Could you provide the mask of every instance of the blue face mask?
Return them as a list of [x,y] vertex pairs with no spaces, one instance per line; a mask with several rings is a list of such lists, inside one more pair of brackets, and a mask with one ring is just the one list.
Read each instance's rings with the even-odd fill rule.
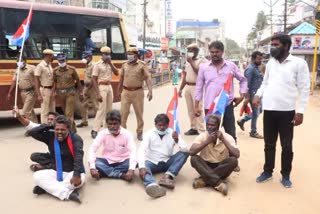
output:
[[104,60],[109,59],[112,57],[108,54],[103,54],[103,59],[106,59]]
[[163,131],[162,131],[158,129],[156,130],[159,135],[164,135],[168,134],[168,129],[167,129]]

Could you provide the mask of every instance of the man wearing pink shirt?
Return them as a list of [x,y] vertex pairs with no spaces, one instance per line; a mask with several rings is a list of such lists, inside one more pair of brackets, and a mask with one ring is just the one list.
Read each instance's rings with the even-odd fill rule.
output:
[[234,84],[232,79],[231,87],[228,104],[226,108],[223,116],[223,120],[222,124],[225,130],[225,132],[229,134],[236,140],[236,133],[234,111],[234,107],[238,105],[242,101],[244,97],[248,92],[247,83],[246,79],[239,69],[233,62],[223,59],[224,50],[224,46],[222,42],[218,41],[213,41],[209,46],[209,50],[211,58],[211,62],[203,63],[200,66],[199,71],[196,83],[195,102],[195,115],[200,116],[203,109],[200,108],[200,103],[204,98],[204,109],[206,114],[209,109],[215,98],[219,92],[224,86],[230,73],[239,81],[240,85],[240,97],[234,97]]
[[[107,113],[106,120],[107,128],[100,131],[92,144],[89,149],[89,164],[91,176],[97,180],[102,177],[115,178],[119,178],[129,182],[132,181],[137,163],[136,158],[136,145],[134,141],[133,135],[127,130],[121,127],[120,128],[121,120],[121,116],[120,112],[116,110],[113,110]],[[96,153],[100,146],[103,146],[102,157],[100,158],[96,158]]]

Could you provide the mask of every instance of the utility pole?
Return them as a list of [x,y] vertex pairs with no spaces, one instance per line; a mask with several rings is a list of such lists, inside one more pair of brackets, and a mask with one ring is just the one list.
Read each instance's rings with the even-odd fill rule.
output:
[[273,34],[273,8],[275,5],[279,0],[277,0],[274,2],[271,1],[273,0],[270,0],[270,3],[266,3],[266,1],[264,1],[265,4],[270,7],[270,19],[271,33],[271,37]]
[[287,32],[287,0],[285,0],[284,7],[284,34],[288,33]]
[[147,12],[146,8],[147,9],[146,7],[148,3],[146,0],[143,1],[145,2],[141,5],[143,5],[143,49],[145,49],[146,32],[146,26],[147,16]]

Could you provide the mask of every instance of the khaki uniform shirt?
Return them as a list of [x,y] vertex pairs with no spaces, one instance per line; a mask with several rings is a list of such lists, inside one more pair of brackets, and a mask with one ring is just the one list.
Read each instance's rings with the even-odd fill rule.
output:
[[92,61],[86,65],[85,73],[84,77],[85,75],[84,80],[84,84],[87,85],[91,83],[92,78],[92,74],[94,66],[94,64]]
[[[185,73],[186,71],[186,81],[189,83],[196,83],[197,78],[197,74],[193,69],[193,68],[189,62],[186,62]],[[198,66],[202,63],[204,63],[208,61],[204,58],[198,58],[194,60],[196,65]]]
[[149,70],[144,61],[138,60],[138,61],[132,64],[127,62],[125,62],[122,66],[120,73],[121,76],[125,78],[124,79],[123,85],[129,87],[142,87],[143,85],[143,81],[147,79],[149,76]]
[[98,83],[100,82],[104,82],[111,81],[112,79],[112,70],[109,64],[105,63],[104,61],[100,60],[94,65],[93,69],[92,76],[97,76],[98,78]]
[[54,81],[56,84],[56,88],[59,89],[64,89],[72,87],[74,87],[76,81],[79,81],[79,76],[77,72],[76,71],[75,67],[67,65],[65,68],[60,68],[59,66],[54,68]]
[[[28,89],[33,87],[34,85],[34,74],[35,66],[27,64],[26,65],[23,69],[20,69],[19,78],[19,82],[18,84],[20,89]],[[13,77],[13,80],[16,81],[17,79],[17,75],[18,69]]]
[[35,76],[40,77],[40,82],[42,86],[52,86],[53,84],[53,70],[51,66],[51,64],[48,64],[43,60],[36,66],[34,74]]
[[[212,163],[217,163],[221,162],[227,158],[229,157],[229,152],[226,146],[218,139],[216,145],[215,145],[211,143],[209,144],[204,148],[200,151],[200,157],[206,161]],[[195,143],[199,144],[205,141],[208,137],[208,132],[206,131],[197,136],[193,143]],[[232,136],[222,131],[224,138],[228,140],[233,147],[237,148],[235,141],[232,137]]]

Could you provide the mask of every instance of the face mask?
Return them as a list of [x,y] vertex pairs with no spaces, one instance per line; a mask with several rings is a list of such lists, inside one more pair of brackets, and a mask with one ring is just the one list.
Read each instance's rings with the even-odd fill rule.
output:
[[82,61],[82,63],[87,64],[88,60],[87,62],[87,59],[83,58]]
[[194,53],[192,52],[187,52],[187,57],[191,57],[190,58],[194,57]]
[[23,62],[17,62],[18,69],[19,68],[23,68],[25,65],[25,63]]
[[271,47],[270,50],[270,55],[276,59],[279,59],[283,56],[284,52],[284,48],[279,48]]
[[134,55],[127,55],[128,60],[129,62],[133,62],[135,59]]
[[64,63],[58,63],[58,65],[62,68],[66,67],[66,62],[62,62]]
[[108,54],[103,54],[103,59],[105,59],[106,60],[111,58],[112,57]]
[[166,135],[168,133],[168,129],[167,129],[163,131],[162,131],[158,129],[156,130],[159,135]]

